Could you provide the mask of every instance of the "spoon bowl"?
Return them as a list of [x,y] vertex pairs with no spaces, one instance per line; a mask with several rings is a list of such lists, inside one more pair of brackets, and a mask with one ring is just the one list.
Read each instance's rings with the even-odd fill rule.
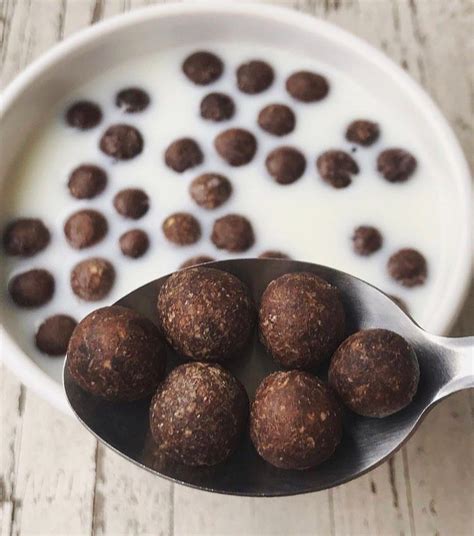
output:
[[[303,471],[278,469],[265,462],[254,449],[247,434],[238,450],[228,460],[214,467],[189,467],[163,457],[149,434],[148,413],[150,399],[129,403],[113,403],[91,396],[74,383],[68,372],[67,359],[64,369],[64,384],[68,400],[77,417],[98,439],[130,461],[156,474],[178,483],[213,492],[250,496],[283,496],[318,491],[336,486],[360,476],[380,464],[404,444],[430,409],[445,397],[459,390],[474,386],[474,338],[452,339],[432,335],[425,332],[386,295],[366,282],[332,268],[298,261],[269,259],[240,259],[207,263],[207,266],[233,273],[248,286],[256,304],[270,281],[286,273],[304,271],[314,273],[339,288],[347,316],[347,335],[361,329],[383,328],[398,332],[414,347],[419,361],[420,379],[418,391],[412,403],[400,412],[382,419],[362,417],[345,410],[343,439],[332,458],[317,467]],[[280,368],[265,351],[255,334],[244,356],[225,365],[243,382],[251,401],[259,382],[267,375]],[[122,298],[116,304],[134,309],[156,322],[156,300],[158,291],[169,276],[164,276],[143,286]],[[169,348],[168,355],[168,370],[184,361]],[[325,378],[328,368],[318,371],[318,375]]]

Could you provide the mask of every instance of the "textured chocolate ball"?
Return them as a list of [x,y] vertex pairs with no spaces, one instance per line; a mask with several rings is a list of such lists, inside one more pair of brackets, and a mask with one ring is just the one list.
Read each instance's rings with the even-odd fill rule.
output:
[[150,203],[148,195],[141,189],[130,188],[119,191],[115,196],[113,200],[113,205],[118,213],[126,218],[134,219],[138,219],[144,216],[148,212]]
[[259,255],[259,258],[278,259],[290,259],[290,257],[286,254],[280,251],[276,250],[267,250],[265,251]]
[[417,160],[412,154],[405,150],[397,148],[393,148],[382,151],[377,158],[377,169],[388,182],[404,182],[410,178],[415,171],[417,166]]
[[345,332],[345,313],[338,289],[314,274],[306,272],[299,272],[286,274],[272,281],[267,287],[262,295],[259,314],[259,326],[261,340],[274,359],[286,368],[311,369],[317,368],[328,359],[343,339]]
[[379,230],[372,226],[360,226],[355,229],[352,239],[354,251],[361,256],[367,256],[379,250],[382,246],[383,242],[383,238]]
[[109,127],[101,137],[99,145],[100,149],[107,155],[118,160],[127,160],[132,159],[139,155],[143,150],[144,143],[142,135],[137,128],[126,124],[117,124]]
[[209,361],[223,361],[239,354],[251,335],[255,320],[255,309],[248,289],[238,278],[233,275],[223,271],[205,267],[196,267],[180,271],[170,276],[160,290],[157,303],[158,315],[164,333],[171,346],[182,355],[191,359]]
[[53,296],[55,288],[55,282],[51,273],[43,269],[33,269],[15,275],[10,281],[8,285],[8,290],[12,299],[18,306],[28,308],[39,307],[50,301]]
[[349,141],[366,147],[371,145],[378,140],[380,133],[379,125],[377,123],[366,120],[356,120],[350,123],[346,131],[346,139]]
[[201,207],[207,209],[214,209],[225,203],[229,198],[232,192],[232,184],[225,176],[215,173],[205,173],[195,178],[190,185],[189,190],[192,199]]
[[162,224],[162,230],[167,239],[177,245],[181,246],[194,244],[201,238],[201,227],[198,220],[192,214],[181,212],[183,213],[175,213],[167,217]]
[[307,71],[299,71],[289,76],[286,82],[286,90],[292,97],[299,101],[307,103],[318,101],[326,97],[329,91],[329,85],[325,77],[315,73]]
[[272,67],[266,62],[259,60],[253,60],[239,66],[236,72],[237,84],[240,91],[249,94],[257,94],[262,92],[269,88],[272,84],[274,79],[274,72]]
[[149,239],[147,233],[140,229],[132,229],[121,235],[119,241],[120,249],[124,255],[135,259],[143,256],[149,250]]
[[151,321],[137,312],[127,308],[113,305],[95,310],[84,318],[75,329],[69,342],[67,354],[67,367],[72,378],[81,388],[91,394],[114,402],[139,400],[152,394],[164,376],[166,361],[166,350],[158,329]]
[[165,162],[168,167],[179,173],[182,173],[187,170],[199,165],[203,162],[204,157],[200,147],[196,141],[190,138],[182,138],[175,141],[169,145],[165,152]]
[[280,184],[285,185],[291,184],[297,180],[303,175],[306,168],[306,160],[303,154],[298,150],[292,147],[285,146],[283,147],[279,147],[270,152],[267,157],[265,162],[268,173],[272,176],[275,181]]
[[424,284],[426,280],[428,271],[426,259],[419,251],[410,248],[406,248],[398,251],[390,257],[387,266],[388,270],[391,277],[406,287],[412,287]]
[[89,247],[98,243],[104,238],[107,233],[108,229],[107,221],[103,215],[97,211],[93,210],[81,210],[71,215],[66,221],[64,225],[64,232],[69,245],[76,249],[81,249]]
[[3,246],[6,254],[12,256],[31,257],[46,248],[50,241],[50,233],[48,229],[40,219],[30,218],[20,218],[12,221],[6,226],[3,235]]
[[102,113],[100,107],[95,103],[88,101],[78,101],[71,105],[66,112],[66,121],[69,126],[82,130],[88,130],[98,125],[102,119]]
[[254,158],[257,148],[257,142],[255,136],[250,132],[246,130],[238,128],[232,128],[223,132],[216,137],[214,143],[216,149],[219,155],[230,165],[235,167],[247,164]]
[[207,95],[202,99],[200,106],[200,113],[202,118],[210,121],[219,122],[231,119],[235,112],[235,105],[233,99],[229,96],[223,93],[214,92]]
[[72,196],[78,199],[91,199],[103,192],[107,183],[107,176],[105,171],[100,167],[93,165],[84,164],[73,170],[69,178],[68,185],[69,190]]
[[222,75],[224,68],[223,63],[219,57],[212,53],[205,51],[197,51],[186,58],[182,66],[182,70],[189,80],[198,85],[207,85],[217,80]]
[[70,280],[72,290],[78,297],[86,301],[97,301],[105,298],[109,293],[113,286],[115,279],[115,271],[113,265],[105,259],[101,258],[90,258],[76,264],[71,273]]
[[413,349],[399,334],[383,329],[371,329],[360,331],[352,335],[342,343],[332,358],[329,370],[329,383],[346,406],[357,414],[368,417],[385,417],[399,411],[407,406],[412,400],[416,394],[419,378],[419,367],[417,357]]
[[228,458],[237,448],[245,430],[248,418],[248,397],[241,383],[229,372],[219,365],[206,363],[187,363],[174,369],[158,388],[150,407],[150,429],[155,442],[160,445],[162,450],[172,458],[184,464],[192,466],[208,466],[217,464]]
[[199,255],[190,258],[180,265],[180,269],[184,269],[188,268],[209,262],[211,262],[215,260],[215,259],[209,256],[205,255]]
[[336,188],[344,188],[350,185],[352,181],[351,176],[359,173],[359,167],[353,158],[346,152],[339,150],[330,150],[323,153],[317,158],[316,165],[320,175],[324,181]]
[[255,240],[254,233],[252,226],[248,219],[243,216],[235,214],[229,214],[218,219],[214,222],[211,238],[216,247],[220,249],[225,249],[230,252],[242,252],[247,250],[253,245]]
[[294,113],[288,106],[281,104],[270,104],[263,108],[258,115],[258,124],[262,129],[271,134],[278,136],[283,136],[293,131],[296,123],[296,118]]
[[57,314],[46,319],[39,327],[35,337],[36,346],[41,352],[51,356],[62,356],[66,354],[69,340],[77,324],[76,320],[67,315]]
[[115,100],[116,106],[126,113],[137,113],[146,109],[150,103],[150,98],[147,92],[140,88],[131,87],[123,89],[117,93]]
[[252,441],[259,455],[272,465],[284,469],[307,469],[317,466],[332,456],[342,437],[343,430],[342,413],[340,406],[324,383],[317,378],[305,372],[297,371],[276,372],[266,377],[257,389],[250,416],[250,432]]

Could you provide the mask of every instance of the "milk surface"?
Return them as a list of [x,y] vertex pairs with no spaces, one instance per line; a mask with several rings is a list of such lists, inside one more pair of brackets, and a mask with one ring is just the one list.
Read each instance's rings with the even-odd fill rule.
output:
[[[442,200],[439,174],[418,138],[410,131],[410,117],[400,117],[394,105],[384,100],[383,88],[362,87],[345,74],[311,58],[256,44],[203,43],[192,49],[185,47],[157,52],[122,64],[87,82],[52,111],[50,119],[25,149],[0,199],[2,225],[15,217],[40,217],[51,231],[51,243],[44,251],[28,260],[4,256],[1,280],[3,306],[6,310],[6,326],[21,346],[44,370],[60,381],[62,360],[42,355],[34,346],[34,335],[40,323],[51,314],[67,313],[79,320],[91,310],[113,302],[144,283],[172,271],[191,256],[203,254],[219,259],[257,256],[266,249],[282,250],[293,258],[332,266],[353,274],[406,301],[413,316],[423,325],[435,298],[433,288],[443,286],[439,269]],[[102,256],[113,262],[117,277],[112,291],[103,302],[83,302],[73,294],[69,282],[71,269],[78,261],[94,256]],[[5,289],[11,276],[34,267],[49,269],[56,279],[55,297],[46,306],[31,310],[18,308],[10,300]],[[256,236],[255,246],[243,254],[233,255],[215,248],[210,239],[213,220],[228,213],[239,213],[251,220]],[[71,248],[64,238],[63,225],[70,214],[84,208],[98,209],[106,216],[110,229],[105,239],[96,246],[78,251]],[[402,247],[417,247],[428,260],[429,276],[425,285],[407,290],[389,278],[385,266],[390,255]],[[212,144],[216,135],[231,126],[251,130],[258,139],[257,155],[250,164],[234,169],[219,157]],[[144,137],[144,152],[130,161],[114,161],[99,151],[99,140],[108,125],[125,122],[138,128]],[[323,182],[314,166],[318,154],[334,147],[351,153],[361,169],[347,189],[338,190]],[[234,193],[222,207],[207,211],[197,206],[189,196],[188,187],[193,178],[204,172],[218,172],[230,178]],[[293,145],[304,153],[308,162],[304,176],[291,185],[278,185],[268,174],[264,164],[267,153],[281,145]],[[181,72],[182,60],[198,48],[218,53],[226,65],[223,77],[207,87],[194,86]],[[390,184],[375,171],[378,152],[389,147],[405,147],[418,158],[418,171],[404,184]],[[285,92],[285,80],[293,71],[305,69],[324,74],[330,83],[330,93],[323,101],[310,104],[298,103]],[[95,199],[79,201],[71,196],[66,184],[71,171],[84,162],[102,166],[109,176],[106,190]],[[236,89],[234,70],[243,62],[258,58],[269,62],[275,70],[275,80],[270,89],[258,95],[244,95]],[[196,245],[179,247],[167,242],[160,228],[164,219],[175,211],[188,211],[195,215],[202,225],[202,238]],[[163,156],[167,145],[183,135],[196,139],[204,154],[204,163],[180,175],[165,166]],[[266,133],[257,126],[258,112],[269,103],[287,103],[296,114],[296,129],[290,134],[280,138]],[[65,109],[78,98],[96,101],[103,110],[103,122],[93,130],[79,131],[68,127],[63,120]],[[150,196],[150,210],[141,220],[128,220],[117,214],[111,202],[118,191],[132,187],[141,188]],[[203,120],[198,112],[201,99],[210,92],[221,91],[233,96],[237,111],[230,121],[215,123]],[[354,228],[360,225],[375,225],[384,235],[384,248],[367,258],[354,254],[351,239]],[[346,126],[356,118],[378,121],[382,133],[377,143],[367,149],[345,141]],[[152,104],[142,113],[124,114],[114,104],[117,91],[134,85],[148,91]],[[117,243],[121,233],[139,227],[150,235],[150,249],[144,257],[135,260],[123,256]]]

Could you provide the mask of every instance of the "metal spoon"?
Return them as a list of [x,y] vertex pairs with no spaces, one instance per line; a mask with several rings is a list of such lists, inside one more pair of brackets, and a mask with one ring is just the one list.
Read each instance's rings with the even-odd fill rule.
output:
[[[150,439],[148,425],[149,400],[132,403],[111,403],[92,397],[80,389],[71,379],[66,365],[64,371],[64,384],[67,396],[73,410],[79,419],[98,439],[130,461],[156,474],[180,483],[208,491],[251,496],[283,496],[327,489],[358,477],[380,464],[404,444],[428,412],[444,398],[460,390],[474,387],[474,337],[455,339],[436,336],[426,333],[383,293],[367,283],[347,274],[324,266],[288,260],[244,259],[209,263],[207,265],[233,273],[248,285],[257,304],[264,289],[271,280],[285,273],[300,271],[313,272],[338,287],[342,294],[348,318],[348,334],[360,329],[377,327],[393,330],[407,339],[415,349],[420,363],[420,385],[414,401],[402,411],[384,419],[365,418],[346,412],[343,440],[332,459],[313,469],[302,471],[290,471],[274,468],[259,457],[247,437],[243,439],[241,447],[232,457],[222,464],[208,468],[187,467],[164,458]],[[246,356],[229,364],[229,368],[244,384],[251,400],[257,386],[264,376],[278,369],[255,337]],[[154,320],[157,292],[168,276],[164,276],[138,289],[119,300],[117,304],[137,310]],[[169,368],[181,362],[179,357],[169,351]],[[326,371],[318,371],[323,377]]]

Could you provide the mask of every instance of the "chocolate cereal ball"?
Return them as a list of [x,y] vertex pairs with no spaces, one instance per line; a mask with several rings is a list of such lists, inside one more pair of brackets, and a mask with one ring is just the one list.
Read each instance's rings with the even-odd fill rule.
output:
[[150,429],[154,440],[169,457],[189,466],[208,466],[217,464],[228,458],[237,448],[246,427],[248,416],[248,397],[241,383],[229,372],[219,365],[206,363],[187,363],[174,369],[158,388],[150,407]]
[[158,315],[164,333],[171,346],[182,355],[195,360],[214,361],[222,361],[239,354],[251,335],[255,319],[255,312],[249,290],[235,275],[220,270],[204,267],[196,267],[180,271],[170,276],[160,290],[157,303]]
[[383,238],[379,230],[372,226],[360,226],[355,229],[352,239],[354,251],[361,256],[367,256],[379,250],[382,246],[383,242]]
[[228,200],[232,192],[232,186],[230,181],[225,176],[215,173],[205,173],[194,179],[190,185],[189,189],[192,199],[201,207],[207,209],[214,209],[220,206]]
[[404,182],[409,179],[416,169],[417,165],[417,160],[412,154],[405,150],[397,148],[393,148],[382,151],[377,158],[377,169],[388,182]]
[[311,369],[318,367],[327,360],[343,339],[345,331],[345,313],[338,289],[314,274],[306,272],[299,272],[286,274],[272,281],[267,287],[262,295],[259,314],[259,325],[261,340],[273,358],[286,368]]
[[152,394],[164,375],[166,362],[166,350],[158,329],[151,321],[137,312],[127,308],[114,305],[98,309],[89,314],[76,327],[69,342],[67,354],[67,367],[72,378],[81,388],[91,394],[113,402],[132,401],[144,398]]
[[148,195],[143,190],[134,188],[130,188],[119,191],[113,199],[113,205],[118,213],[126,218],[134,219],[138,219],[144,216],[148,212],[150,203]]
[[303,175],[306,168],[306,160],[303,154],[298,150],[292,147],[285,146],[283,147],[279,147],[270,152],[267,157],[265,163],[268,172],[277,183],[284,185],[291,184],[297,180]]
[[283,136],[293,131],[295,127],[296,119],[294,113],[288,106],[281,104],[270,104],[263,108],[258,115],[258,123],[261,128],[267,132],[276,136]]
[[411,402],[417,390],[419,378],[419,367],[416,355],[412,347],[399,335],[391,331],[383,329],[370,329],[357,332],[344,341],[332,358],[329,370],[329,383],[336,392],[346,406],[357,414],[368,417],[385,417],[401,410]]
[[269,88],[273,82],[274,78],[274,73],[272,67],[266,62],[259,60],[253,60],[239,66],[236,72],[237,84],[240,91],[249,94],[257,94],[262,92]]
[[62,314],[58,314],[49,317],[41,324],[36,333],[35,340],[36,346],[41,352],[51,356],[62,356],[66,354],[68,343],[77,323],[72,317]]
[[296,100],[307,103],[318,101],[326,97],[329,91],[329,85],[325,77],[315,73],[307,71],[299,71],[289,76],[286,82],[286,88],[288,93]]
[[342,437],[343,429],[341,408],[328,388],[317,378],[305,372],[297,371],[276,372],[266,377],[257,389],[250,416],[250,432],[252,441],[259,455],[272,465],[284,469],[307,469],[317,466],[332,456]]
[[425,257],[417,250],[409,248],[405,248],[398,251],[390,257],[387,266],[388,270],[391,277],[406,287],[412,287],[424,284],[427,277],[427,263]]
[[65,118],[69,126],[82,130],[88,130],[98,125],[102,119],[102,113],[100,107],[95,103],[88,101],[78,101],[71,105],[67,110]]
[[71,195],[77,199],[91,199],[100,194],[105,189],[107,182],[107,176],[105,171],[100,167],[93,165],[84,164],[74,169],[69,177],[68,186]]
[[104,258],[90,258],[76,264],[71,273],[70,280],[71,287],[74,293],[80,298],[86,301],[96,301],[104,299],[109,293],[115,281],[115,271],[112,264]]
[[195,243],[201,238],[201,228],[197,219],[192,214],[181,212],[183,213],[175,213],[167,217],[162,224],[162,230],[168,240],[179,246],[190,245]]
[[126,88],[118,92],[115,99],[116,106],[126,113],[137,113],[146,109],[150,103],[150,96],[141,88],[132,87],[130,88]]
[[359,173],[359,167],[353,158],[346,152],[339,150],[330,150],[321,154],[317,159],[316,166],[322,179],[329,184],[338,189],[344,188],[350,185],[352,181],[351,175]]
[[201,102],[200,107],[200,114],[202,118],[210,121],[219,122],[227,120],[233,117],[235,110],[234,100],[229,96],[223,93],[214,92],[205,96]]
[[257,142],[255,136],[250,132],[246,130],[238,128],[232,128],[223,132],[216,137],[214,143],[216,149],[220,156],[230,165],[235,167],[247,164],[252,160],[255,155],[257,148]]
[[214,261],[215,259],[209,256],[205,255],[199,255],[190,258],[180,265],[180,269],[183,269],[195,266],[201,264]]
[[265,251],[259,255],[259,258],[276,259],[290,259],[290,257],[286,254],[280,251],[274,250],[267,250]]
[[120,248],[123,254],[134,259],[142,257],[146,253],[149,248],[149,239],[147,234],[145,231],[138,229],[132,229],[121,235],[119,241]]
[[190,81],[198,85],[207,85],[217,80],[222,74],[224,67],[220,58],[214,54],[206,51],[197,51],[186,58],[182,65],[182,69],[184,73]]
[[108,229],[107,221],[103,215],[97,211],[93,210],[81,210],[71,215],[66,221],[64,225],[64,233],[69,244],[76,249],[83,249],[95,245],[103,239],[107,233]]
[[216,247],[220,249],[225,249],[230,252],[242,252],[247,250],[253,245],[255,240],[252,226],[248,219],[240,215],[234,214],[229,214],[218,219],[214,222],[211,238]]
[[366,147],[371,145],[376,142],[379,137],[380,133],[379,125],[377,123],[366,120],[355,120],[347,126],[346,135],[346,139],[349,141]]
[[144,144],[141,133],[135,127],[125,124],[117,124],[109,127],[101,137],[99,145],[102,152],[109,156],[118,160],[127,160],[132,159],[137,156],[142,152]]
[[28,308],[39,307],[50,301],[54,293],[55,287],[55,282],[51,273],[43,269],[33,269],[20,273],[14,276],[10,281],[8,285],[8,290],[12,299],[18,306]]
[[181,173],[202,163],[204,158],[201,150],[196,141],[190,138],[182,138],[175,141],[169,145],[165,152],[165,162],[168,167],[179,173]]
[[46,248],[50,241],[50,233],[48,229],[40,219],[30,218],[20,218],[12,221],[6,226],[3,236],[3,246],[6,254],[12,256],[31,257]]

